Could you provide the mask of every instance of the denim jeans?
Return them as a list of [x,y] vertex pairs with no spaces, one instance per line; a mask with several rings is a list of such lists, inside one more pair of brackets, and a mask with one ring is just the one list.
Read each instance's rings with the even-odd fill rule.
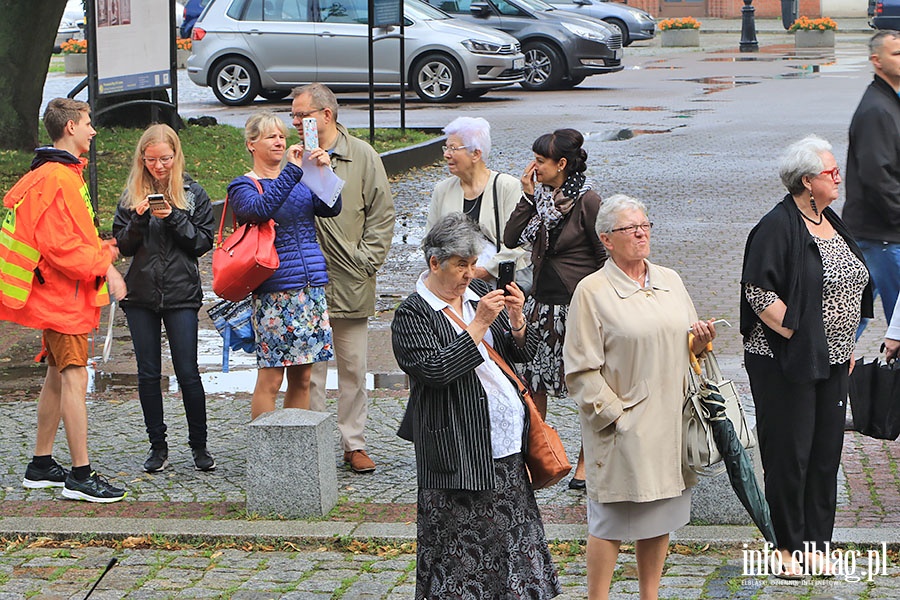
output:
[[[870,275],[872,279],[874,295],[880,295],[885,316],[888,324],[890,323],[896,301],[900,292],[900,243],[893,243],[874,240],[858,239],[857,243],[865,258]],[[857,338],[861,335],[869,320],[863,318],[857,331]]]
[[164,323],[171,353],[173,365],[181,392],[189,430],[189,443],[191,448],[206,448],[207,438],[206,400],[198,368],[198,311],[194,309],[176,309],[159,312],[136,306],[122,307],[126,315],[133,342],[138,371],[138,390],[146,427],[151,444],[165,444],[167,427],[164,421],[161,385],[161,328]]

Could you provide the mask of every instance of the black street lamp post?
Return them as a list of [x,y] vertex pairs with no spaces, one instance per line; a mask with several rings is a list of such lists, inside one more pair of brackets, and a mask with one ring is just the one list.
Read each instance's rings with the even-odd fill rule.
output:
[[755,8],[751,5],[753,0],[743,0],[744,4],[742,8],[742,25],[740,47],[740,52],[758,52],[759,47],[756,35],[755,22]]

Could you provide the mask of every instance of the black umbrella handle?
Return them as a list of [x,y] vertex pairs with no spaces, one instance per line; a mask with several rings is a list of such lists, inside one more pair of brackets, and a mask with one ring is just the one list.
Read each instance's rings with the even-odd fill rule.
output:
[[91,595],[105,575],[106,575],[117,562],[117,558],[111,558],[106,567],[84,598],[84,600],[87,600]]

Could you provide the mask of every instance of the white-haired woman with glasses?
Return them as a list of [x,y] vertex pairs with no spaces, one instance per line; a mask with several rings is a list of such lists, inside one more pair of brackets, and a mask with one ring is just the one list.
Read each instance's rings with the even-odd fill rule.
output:
[[830,143],[811,135],[789,146],[780,160],[779,172],[788,193],[749,233],[744,255],[741,301],[741,331],[744,340],[745,362],[755,406],[766,493],[784,567],[777,575],[799,579],[804,570],[831,571],[823,554],[804,554],[804,542],[815,543],[820,551],[831,538],[836,510],[836,479],[842,448],[849,374],[852,369],[856,330],[861,317],[872,317],[872,286],[862,253],[841,219],[829,206],[838,198],[841,177]]
[[[129,177],[114,218],[113,232],[122,255],[133,257],[125,278],[129,293],[121,302],[131,334],[137,364],[139,397],[151,448],[142,468],[148,472],[162,471],[169,463],[161,387],[161,329],[164,324],[188,424],[188,441],[196,468],[205,471],[215,469],[215,462],[207,449],[207,422],[205,393],[198,370],[198,311],[203,301],[198,259],[212,248],[214,220],[209,196],[201,186],[184,172],[184,157],[178,134],[166,124],[154,124],[147,128],[137,144]],[[150,206],[149,194],[162,194],[162,204]]]
[[[587,577],[589,599],[607,599],[621,541],[634,539],[641,598],[657,598],[670,533],[689,522],[691,493],[696,477],[682,467],[682,410],[690,352],[699,355],[716,334],[712,321],[699,321],[691,299],[677,272],[649,262],[651,226],[644,203],[619,193],[604,200],[597,215],[595,228],[610,257],[601,269],[581,280],[572,298],[563,353],[568,389],[579,410],[585,459],[588,508]],[[695,336],[689,349],[689,331]]]
[[443,129],[448,138],[443,148],[444,158],[451,176],[438,183],[434,188],[427,218],[427,230],[431,229],[441,217],[453,212],[461,212],[478,224],[487,240],[476,267],[476,277],[492,284],[498,275],[498,264],[503,261],[514,261],[516,265],[516,281],[526,294],[531,290],[530,256],[523,248],[508,248],[502,241],[503,232],[510,215],[522,195],[522,188],[518,179],[510,175],[496,172],[487,167],[486,162],[491,150],[490,123],[481,117],[457,117]]

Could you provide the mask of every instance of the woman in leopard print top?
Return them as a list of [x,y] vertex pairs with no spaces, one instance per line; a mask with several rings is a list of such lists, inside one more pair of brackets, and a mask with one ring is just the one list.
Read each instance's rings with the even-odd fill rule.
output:
[[781,577],[795,578],[814,569],[831,569],[821,551],[831,538],[836,507],[836,479],[841,453],[849,372],[853,363],[854,335],[861,316],[872,314],[872,292],[863,256],[846,227],[829,205],[837,198],[841,176],[829,143],[812,135],[790,146],[780,161],[780,176],[789,193],[752,229],[746,245],[742,278],[741,331],[744,337],[745,361],[757,414],[757,425],[768,500],[782,560]]

